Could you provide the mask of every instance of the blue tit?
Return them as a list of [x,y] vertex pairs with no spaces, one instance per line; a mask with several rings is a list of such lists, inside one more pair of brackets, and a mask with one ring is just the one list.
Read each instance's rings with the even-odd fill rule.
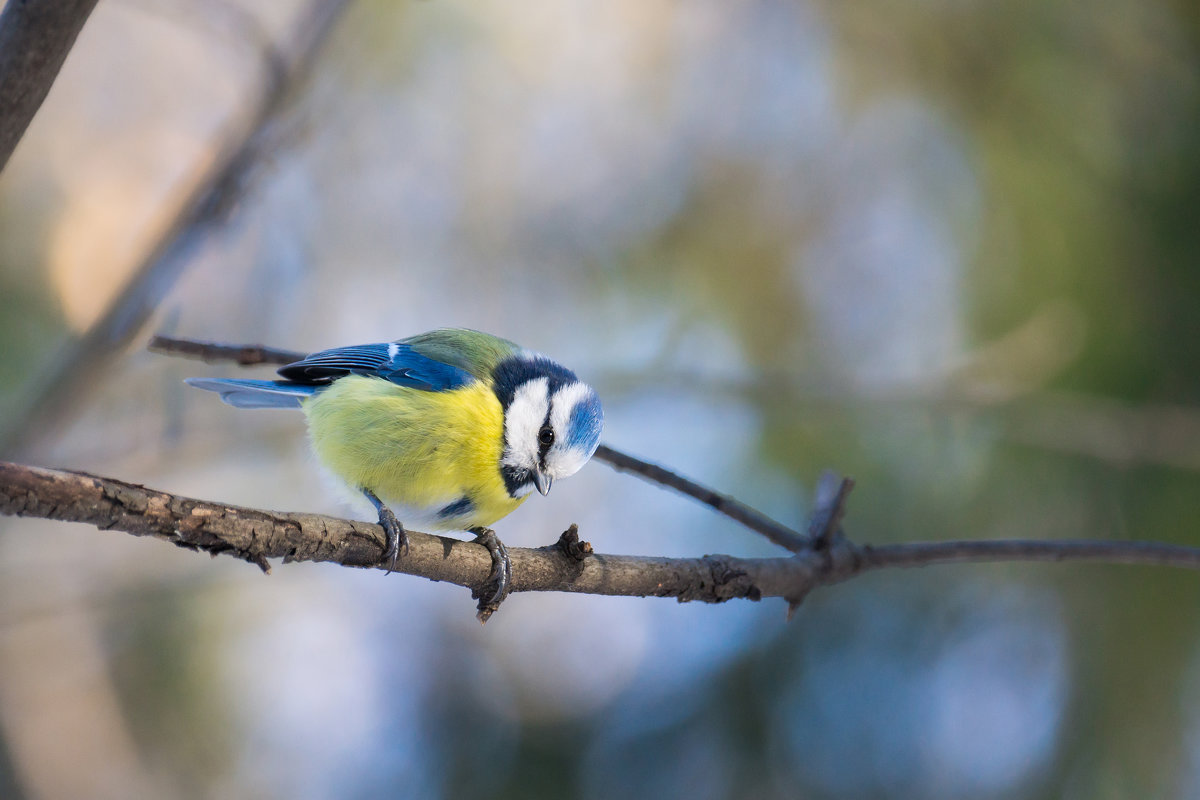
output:
[[299,408],[305,415],[312,446],[320,462],[337,477],[372,501],[387,536],[385,562],[390,569],[409,544],[401,518],[409,524],[473,532],[492,553],[498,598],[507,592],[508,554],[487,526],[514,511],[535,489],[545,496],[554,481],[574,474],[589,460],[599,445],[603,416],[597,393],[562,365],[499,337],[467,329],[441,329],[396,341],[320,351],[278,370],[281,380],[191,378],[189,385],[220,393],[223,402],[239,408]]

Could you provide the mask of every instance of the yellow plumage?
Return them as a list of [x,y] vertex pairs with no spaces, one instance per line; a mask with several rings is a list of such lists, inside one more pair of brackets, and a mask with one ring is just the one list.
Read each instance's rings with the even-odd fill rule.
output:
[[[379,378],[349,375],[302,403],[316,456],[337,476],[354,487],[372,490],[383,502],[425,511],[434,527],[488,526],[515,510],[525,499],[510,497],[498,467],[504,444],[504,412],[492,388],[481,381],[450,391],[433,392],[403,387]],[[466,496],[474,507],[468,519],[459,517],[441,525],[431,514]]]

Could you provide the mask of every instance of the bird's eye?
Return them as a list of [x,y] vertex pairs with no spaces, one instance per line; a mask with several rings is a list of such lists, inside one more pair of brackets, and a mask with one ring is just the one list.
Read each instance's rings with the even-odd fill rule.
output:
[[547,448],[551,446],[555,439],[555,435],[553,429],[548,425],[541,428],[538,434],[538,442],[543,448]]

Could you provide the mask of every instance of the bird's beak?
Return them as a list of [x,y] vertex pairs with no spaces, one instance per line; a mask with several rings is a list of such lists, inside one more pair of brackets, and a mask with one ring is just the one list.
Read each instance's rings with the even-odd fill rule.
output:
[[544,496],[548,494],[552,484],[552,478],[548,475],[540,470],[535,470],[533,474],[533,479],[536,487],[540,494]]

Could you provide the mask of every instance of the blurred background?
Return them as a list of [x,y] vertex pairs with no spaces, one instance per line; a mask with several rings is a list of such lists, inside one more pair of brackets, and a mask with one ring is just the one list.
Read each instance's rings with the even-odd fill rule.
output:
[[[212,0],[102,0],[0,181],[0,425],[5,457],[104,474],[195,497],[265,508],[348,514],[312,464],[299,414],[236,411],[181,383],[192,374],[270,374],[146,353],[152,332],[311,351],[463,324],[554,355],[600,389],[608,444],[679,470],[799,526],[822,468],[855,476],[846,529],[860,543],[994,537],[1099,537],[1196,543],[1200,483],[1200,6],[1181,0],[895,3],[762,0],[443,0],[351,2],[308,71],[288,83],[278,67],[311,7]],[[782,600],[716,606],[557,594],[514,595],[484,628],[465,589],[325,564],[257,568],[82,526],[0,518],[0,797],[951,798],[1200,797],[1200,585],[1194,573],[1088,564],[960,566],[868,575],[811,596],[789,624]],[[570,521],[603,553],[778,555],[764,540],[686,500],[594,463],[498,525],[501,538],[520,547],[549,544]],[[252,128],[265,96],[281,101],[254,136],[258,153],[204,224],[171,232],[184,198]],[[127,344],[78,346],[131,285],[154,311]],[[145,270],[163,241],[175,242],[168,270]]]

